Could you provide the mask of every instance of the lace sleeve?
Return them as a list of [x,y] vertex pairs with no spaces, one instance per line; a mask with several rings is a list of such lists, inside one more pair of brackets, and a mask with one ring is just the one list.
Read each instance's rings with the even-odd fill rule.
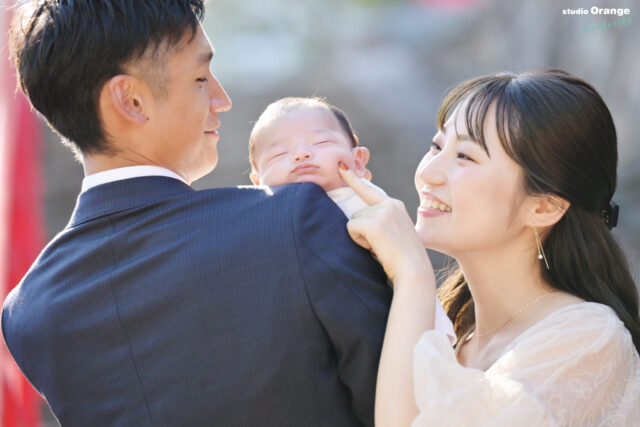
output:
[[412,426],[503,425],[534,426],[577,425],[640,425],[640,360],[628,332],[610,308],[595,303],[584,303],[564,308],[552,314],[525,332],[508,347],[498,361],[486,372],[461,366],[457,361],[453,350],[443,335],[429,331],[424,334],[415,348],[414,373],[416,402],[420,412]]

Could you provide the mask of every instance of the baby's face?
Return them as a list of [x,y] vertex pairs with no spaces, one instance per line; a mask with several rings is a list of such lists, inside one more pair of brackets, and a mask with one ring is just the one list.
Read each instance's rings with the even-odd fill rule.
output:
[[346,186],[338,171],[338,165],[340,161],[360,175],[364,174],[369,154],[365,147],[352,147],[352,143],[331,111],[323,107],[310,107],[284,114],[260,127],[254,135],[254,161],[257,169],[250,175],[254,184],[268,185],[272,186],[298,182],[314,182],[327,191]]

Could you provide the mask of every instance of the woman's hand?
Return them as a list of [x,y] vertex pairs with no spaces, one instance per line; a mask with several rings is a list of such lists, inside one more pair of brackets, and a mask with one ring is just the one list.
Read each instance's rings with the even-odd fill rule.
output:
[[415,231],[414,225],[406,210],[404,203],[390,197],[383,191],[366,180],[359,177],[340,162],[340,172],[343,179],[369,206],[355,213],[347,225],[350,237],[359,245],[375,254],[390,279],[396,284],[399,277],[409,278],[424,275],[432,274],[431,265],[424,248]]
[[418,414],[413,391],[413,349],[422,333],[434,327],[435,279],[431,264],[421,243],[403,203],[388,196],[382,191],[340,164],[342,178],[369,206],[356,213],[347,224],[349,235],[359,245],[374,252],[389,278],[394,282],[394,295],[388,320],[378,373],[375,406],[375,424],[379,427],[409,426]]

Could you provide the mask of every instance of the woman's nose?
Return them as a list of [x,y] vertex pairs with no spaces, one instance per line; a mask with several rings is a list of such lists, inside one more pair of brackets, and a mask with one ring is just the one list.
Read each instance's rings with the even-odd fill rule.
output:
[[420,188],[425,185],[432,186],[430,187],[441,185],[446,182],[446,175],[443,168],[442,161],[443,159],[436,156],[430,156],[427,154],[422,159],[416,171],[415,180],[417,188]]

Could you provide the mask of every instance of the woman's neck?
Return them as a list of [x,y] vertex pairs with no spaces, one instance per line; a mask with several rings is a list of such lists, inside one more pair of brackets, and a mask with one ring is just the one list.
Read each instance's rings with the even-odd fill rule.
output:
[[[476,335],[481,335],[496,331],[506,323],[511,321],[518,311],[542,295],[553,290],[542,278],[540,261],[536,258],[537,253],[526,247],[511,244],[511,246],[471,253],[467,253],[457,258],[474,300]],[[527,313],[522,312],[518,314],[523,316]]]
[[475,311],[475,328],[472,335],[468,335],[458,346],[458,361],[465,366],[485,370],[494,364],[505,350],[519,335],[551,313],[564,306],[581,302],[581,299],[564,292],[558,292],[547,283],[542,276],[544,265],[538,258],[536,246],[532,246],[525,236],[519,243],[514,240],[512,244],[498,248],[490,249],[485,248],[481,251],[456,255],[473,298]]

